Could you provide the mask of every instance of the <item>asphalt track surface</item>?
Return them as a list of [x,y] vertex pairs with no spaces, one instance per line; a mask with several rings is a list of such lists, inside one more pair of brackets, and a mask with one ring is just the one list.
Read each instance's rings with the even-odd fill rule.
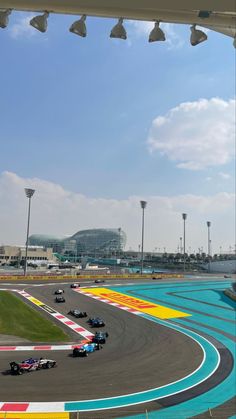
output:
[[[191,339],[185,335],[150,321],[89,298],[70,289],[69,285],[48,285],[37,287],[29,285],[19,287],[15,282],[12,288],[19,288],[24,289],[32,295],[65,315],[73,308],[78,308],[82,311],[87,311],[88,315],[92,317],[98,315],[106,321],[105,330],[109,332],[109,337],[107,343],[102,350],[91,354],[86,358],[72,358],[67,351],[46,352],[0,352],[0,399],[7,401],[41,401],[81,400],[114,396],[136,392],[167,384],[191,373],[200,364],[203,355],[199,346]],[[38,371],[20,376],[5,375],[5,371],[10,361],[24,359],[30,356],[41,356],[55,359],[59,362],[57,369]],[[118,409],[100,412],[93,412],[83,413],[82,418],[111,418],[145,411],[145,405],[137,405],[124,410]],[[58,288],[65,288],[66,304],[55,304],[53,291]],[[155,402],[147,403],[148,410],[155,410],[165,405],[166,401],[164,399],[161,403]],[[58,322],[59,326],[64,328],[70,336],[72,342],[78,341],[79,336]],[[85,319],[74,320],[92,332]],[[51,316],[41,310],[41,314],[53,320]],[[114,280],[110,284],[115,285]]]
[[[80,400],[114,396],[150,389],[179,379],[189,374],[200,364],[203,354],[200,347],[190,338],[178,332],[153,323],[147,320],[92,299],[75,292],[67,285],[63,285],[66,300],[64,304],[55,303],[53,293],[57,286],[46,286],[40,287],[24,287],[30,294],[66,315],[70,309],[77,308],[88,313],[92,317],[98,315],[104,319],[106,323],[105,330],[109,333],[109,337],[102,349],[91,354],[85,358],[73,358],[70,353],[63,351],[36,353],[40,356],[56,359],[59,365],[56,369],[38,371],[20,376],[5,375],[5,371],[0,377],[1,399],[5,401],[37,401]],[[24,359],[33,355],[27,351],[18,353],[4,352],[0,354],[0,371],[7,370],[10,360]],[[94,332],[89,326],[85,318],[75,320],[84,327]],[[78,341],[78,335],[65,327],[66,332],[70,334],[72,342]],[[60,322],[60,326],[64,327]]]

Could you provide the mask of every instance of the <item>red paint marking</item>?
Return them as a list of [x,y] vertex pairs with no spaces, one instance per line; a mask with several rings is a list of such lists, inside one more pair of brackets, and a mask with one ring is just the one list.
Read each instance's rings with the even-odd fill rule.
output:
[[34,350],[50,350],[51,349],[51,345],[49,346],[36,346],[35,345]]
[[78,331],[85,331],[85,329],[81,327],[78,327],[73,330],[80,332]]
[[70,321],[63,322],[67,325],[74,325],[77,323],[73,323],[75,322],[68,320]]
[[19,403],[4,403],[0,410],[1,411],[8,412],[6,411],[12,412],[16,412],[21,411],[19,412],[24,412],[28,409],[29,405],[29,403],[17,404]]
[[64,316],[59,314],[59,315],[54,316],[58,319],[61,319],[66,317]]
[[1,345],[0,350],[4,350],[2,351],[7,350],[15,350],[16,348],[16,346],[2,346]]

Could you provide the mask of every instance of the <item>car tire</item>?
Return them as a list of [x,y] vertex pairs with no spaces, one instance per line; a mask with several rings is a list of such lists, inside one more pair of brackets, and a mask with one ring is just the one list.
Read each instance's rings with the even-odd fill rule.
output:
[[15,373],[19,373],[19,366],[18,365],[15,365],[12,367],[12,371]]
[[24,373],[24,369],[20,368],[19,369],[18,374],[21,375]]
[[53,366],[51,362],[47,362],[46,364],[46,368],[49,369],[53,367]]

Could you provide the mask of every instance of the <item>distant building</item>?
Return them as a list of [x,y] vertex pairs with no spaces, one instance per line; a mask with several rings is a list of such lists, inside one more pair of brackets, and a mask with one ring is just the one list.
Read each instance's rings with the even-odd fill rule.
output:
[[29,245],[38,245],[48,247],[52,247],[53,252],[71,255],[74,254],[97,254],[95,255],[123,251],[126,244],[126,234],[121,228],[115,229],[107,229],[98,229],[82,230],[69,237],[60,238],[55,236],[34,234],[29,237]]
[[[25,246],[22,247],[18,246],[14,246],[4,245],[0,247],[0,265],[5,265],[5,264],[9,265],[15,262],[19,264],[25,260],[25,256],[26,250]],[[41,263],[44,261],[46,262],[53,259],[52,248],[47,248],[36,246],[28,246],[28,252],[27,259],[29,264],[31,260],[32,261]]]
[[54,253],[55,252],[59,252],[60,253],[64,247],[64,243],[65,237],[57,237],[52,235],[34,234],[29,237],[29,245],[36,246],[41,246],[47,248],[52,248]]
[[236,272],[236,259],[232,259],[230,260],[212,261],[210,263],[210,267],[208,263],[204,264],[203,267],[205,270],[209,270],[210,268],[210,272],[214,273],[230,273],[235,274]]

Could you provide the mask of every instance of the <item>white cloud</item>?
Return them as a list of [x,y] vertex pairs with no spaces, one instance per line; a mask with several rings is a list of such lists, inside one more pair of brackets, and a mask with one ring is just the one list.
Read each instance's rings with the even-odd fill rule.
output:
[[219,175],[221,178],[226,180],[231,178],[230,174],[222,172],[219,172]]
[[218,165],[223,165],[231,161],[235,156],[235,100],[230,100],[226,101],[219,98],[212,98],[210,99],[200,99],[194,102],[185,102],[172,109],[164,116],[159,116],[153,120],[148,139],[149,148],[151,152],[158,151],[161,155],[165,155],[168,159],[177,162],[177,167],[192,170],[199,170]]
[[234,235],[235,195],[228,193],[221,193],[211,196],[184,195],[178,196],[131,196],[123,200],[96,198],[87,197],[81,194],[68,191],[58,184],[35,178],[22,178],[11,172],[5,172],[0,175],[0,244],[21,244],[25,243],[27,216],[27,200],[24,193],[24,188],[29,187],[37,189],[32,199],[30,233],[51,234],[61,236],[70,235],[82,229],[97,228],[122,228],[127,234],[128,241],[126,246],[137,250],[141,240],[141,216],[140,199],[146,199],[148,203],[145,213],[145,249],[150,251],[157,247],[162,249],[166,247],[167,251],[176,251],[179,242],[179,238],[182,234],[182,211],[188,214],[186,230],[186,245],[196,250],[202,246],[206,249],[207,239],[206,220],[210,220],[212,224],[212,241],[213,251],[219,251],[219,247],[227,249],[235,239]]
[[33,16],[32,14],[26,14],[28,15],[23,14],[19,14],[19,15],[16,21],[13,25],[9,26],[9,30],[10,36],[14,39],[25,38],[29,38],[33,37],[36,33],[37,32],[29,23]]
[[[166,23],[161,23],[160,26],[163,31],[164,31],[166,38],[165,44],[167,44],[167,48],[170,49],[177,49],[182,47],[183,46],[185,41],[179,33],[174,24]],[[141,38],[139,37],[144,37],[148,40],[149,34],[151,30],[152,30],[154,26],[154,22],[140,21],[129,21],[128,24],[128,28],[129,36],[132,37]]]

